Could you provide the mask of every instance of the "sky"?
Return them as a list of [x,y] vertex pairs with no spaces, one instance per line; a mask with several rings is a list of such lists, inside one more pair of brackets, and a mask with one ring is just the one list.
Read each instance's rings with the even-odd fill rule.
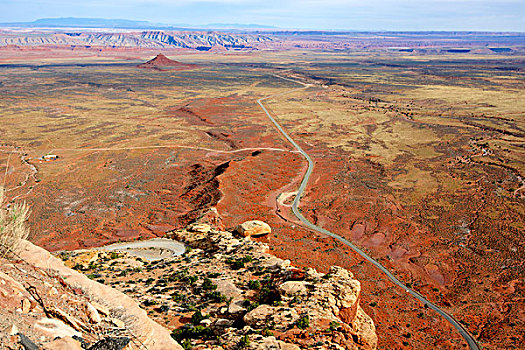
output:
[[206,0],[11,0],[0,0],[0,22],[20,22],[31,21],[41,18],[74,17],[144,20],[156,23],[198,25],[217,23],[263,24],[284,28],[330,30],[382,30],[399,31],[416,30],[499,31],[514,31],[525,32],[525,0]]

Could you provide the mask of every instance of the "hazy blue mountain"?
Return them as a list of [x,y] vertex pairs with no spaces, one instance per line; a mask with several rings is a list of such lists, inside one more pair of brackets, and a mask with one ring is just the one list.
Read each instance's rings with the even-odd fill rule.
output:
[[276,27],[254,24],[235,24],[219,23],[204,25],[198,25],[180,24],[174,25],[133,20],[121,19],[82,18],[72,17],[64,18],[44,18],[29,22],[0,23],[1,27],[43,28],[110,28],[133,29],[242,29],[275,29]]
[[216,29],[277,29],[278,27],[266,25],[254,24],[242,24],[234,23],[236,24],[220,23],[211,23],[213,24],[209,24],[202,26],[198,26],[201,27]]
[[165,24],[157,24],[146,21],[140,21],[121,19],[111,19],[89,18],[84,18],[68,17],[66,18],[45,18],[36,20],[32,22],[2,23],[0,25],[4,26],[23,27],[28,27],[63,28],[67,27],[72,28],[112,28],[135,29],[148,29],[172,27]]

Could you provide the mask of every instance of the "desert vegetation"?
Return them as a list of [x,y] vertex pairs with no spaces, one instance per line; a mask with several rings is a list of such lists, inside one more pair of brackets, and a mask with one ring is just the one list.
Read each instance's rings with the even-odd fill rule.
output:
[[26,203],[15,203],[6,208],[5,199],[5,191],[3,187],[0,187],[0,258],[12,257],[17,251],[20,245],[29,235],[29,229],[26,222],[29,215],[29,208]]

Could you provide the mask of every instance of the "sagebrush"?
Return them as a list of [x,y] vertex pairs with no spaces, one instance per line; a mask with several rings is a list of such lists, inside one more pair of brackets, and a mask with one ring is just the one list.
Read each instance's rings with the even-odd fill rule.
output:
[[26,203],[15,203],[9,206],[4,206],[5,194],[4,189],[0,186],[0,257],[10,257],[18,250],[22,241],[28,237],[29,231],[26,221],[29,215],[29,208]]

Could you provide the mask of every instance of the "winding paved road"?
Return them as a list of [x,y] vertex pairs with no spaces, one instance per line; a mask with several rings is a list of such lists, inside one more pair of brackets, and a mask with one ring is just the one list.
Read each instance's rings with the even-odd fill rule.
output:
[[303,85],[304,87],[259,99],[257,102],[271,121],[280,132],[295,148],[300,153],[304,156],[308,163],[308,168],[303,178],[292,205],[292,210],[294,214],[304,225],[313,230],[331,237],[339,241],[349,247],[380,270],[395,284],[439,314],[444,318],[458,331],[468,344],[470,350],[478,350],[480,349],[475,339],[450,315],[431,302],[414,290],[408,287],[394,276],[390,271],[351,242],[341,236],[315,225],[303,216],[299,209],[300,200],[307,185],[314,168],[314,163],[310,156],[284,131],[282,127],[270,114],[262,102],[266,100],[294,92],[295,91],[306,89],[312,86],[298,81],[276,75],[276,77],[299,84]]

